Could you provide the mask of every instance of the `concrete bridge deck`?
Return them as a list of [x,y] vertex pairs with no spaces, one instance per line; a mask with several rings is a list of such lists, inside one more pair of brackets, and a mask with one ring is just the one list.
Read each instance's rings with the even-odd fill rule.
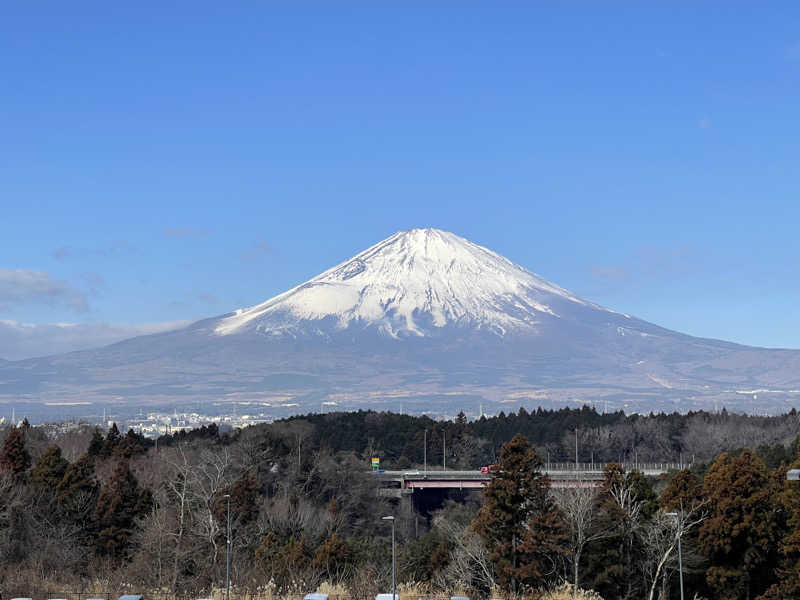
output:
[[[412,494],[415,489],[478,489],[487,485],[491,478],[491,474],[479,471],[435,470],[409,470],[377,471],[374,476],[387,484],[399,484],[398,488]],[[604,478],[605,464],[593,463],[553,463],[545,467],[542,472],[550,478],[552,487],[597,486]],[[621,465],[627,470],[637,470],[648,476],[657,476],[673,470],[679,470],[690,465],[674,463],[634,463]]]

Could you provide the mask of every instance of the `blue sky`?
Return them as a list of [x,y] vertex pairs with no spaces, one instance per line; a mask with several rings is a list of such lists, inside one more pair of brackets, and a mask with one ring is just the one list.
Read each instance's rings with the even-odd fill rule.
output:
[[32,2],[0,7],[0,357],[13,358],[99,343],[260,302],[401,229],[432,226],[456,232],[593,301],[676,330],[751,344],[800,348],[800,201],[800,87],[800,4],[775,2],[766,10],[751,2],[642,4],[626,3],[367,3],[90,3]]

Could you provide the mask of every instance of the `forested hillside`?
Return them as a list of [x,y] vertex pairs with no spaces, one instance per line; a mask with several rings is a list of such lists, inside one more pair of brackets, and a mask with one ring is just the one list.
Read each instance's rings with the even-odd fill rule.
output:
[[[518,433],[524,435],[543,457],[547,454],[552,462],[575,461],[575,438],[577,429],[579,462],[677,462],[706,461],[726,450],[763,447],[789,444],[800,431],[800,417],[795,410],[780,416],[754,416],[726,412],[710,413],[627,415],[622,412],[602,414],[586,406],[579,409],[543,410],[528,411],[524,409],[468,422],[463,415],[453,421],[442,422],[423,417],[363,411],[344,413],[316,414],[292,418],[288,422],[300,427],[302,422],[310,424],[307,443],[317,449],[326,449],[332,452],[350,451],[371,456],[380,456],[387,466],[402,468],[423,463],[426,438],[428,464],[441,466],[443,450],[447,451],[446,464],[453,467],[474,468],[493,463],[500,446]],[[769,458],[773,465],[780,460],[779,456]]]
[[[180,596],[204,595],[224,583],[228,499],[230,495],[232,583],[237,590],[285,595],[304,593],[325,585],[356,598],[366,598],[390,586],[390,528],[381,516],[395,515],[398,535],[398,577],[403,589],[418,594],[465,592],[475,597],[531,594],[568,582],[596,590],[604,599],[677,598],[677,532],[681,533],[686,590],[710,598],[772,599],[800,597],[800,551],[795,532],[800,521],[800,486],[784,480],[787,467],[798,459],[798,415],[794,412],[778,417],[749,417],[725,413],[651,416],[602,415],[586,408],[575,410],[520,412],[472,421],[437,422],[424,417],[368,412],[310,415],[222,434],[215,425],[150,441],[131,431],[102,431],[87,425],[68,429],[24,424],[0,430],[0,592],[22,596],[34,583],[41,590],[120,590],[123,585]],[[421,467],[426,438],[429,466],[439,464],[446,441],[448,469],[497,465],[487,492],[441,494],[425,506],[380,495],[368,461],[377,455],[386,467]],[[604,483],[596,488],[551,489],[543,472],[545,460],[573,460],[577,428],[581,461],[654,460],[696,459],[690,468],[653,479],[615,464],[606,467]]]

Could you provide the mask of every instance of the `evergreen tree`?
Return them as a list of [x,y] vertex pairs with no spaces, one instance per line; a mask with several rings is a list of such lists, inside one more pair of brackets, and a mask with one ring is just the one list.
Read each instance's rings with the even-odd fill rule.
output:
[[114,452],[121,440],[121,435],[115,422],[114,422],[108,432],[104,441],[103,448],[101,454],[102,457],[110,457]]
[[74,463],[68,466],[62,479],[57,485],[56,490],[58,498],[61,503],[67,504],[81,497],[92,497],[100,490],[95,478],[93,460],[86,452]]
[[55,494],[57,487],[63,479],[69,466],[69,462],[63,458],[60,447],[56,445],[52,445],[40,456],[30,474],[30,484],[37,488],[40,493],[45,492],[49,494]]
[[148,490],[140,488],[126,461],[121,461],[117,466],[111,478],[103,488],[98,499],[93,518],[97,533],[94,542],[96,555],[109,557],[115,562],[121,561],[128,553],[137,518],[146,514],[152,506],[152,496]]
[[27,470],[30,466],[31,462],[30,456],[26,449],[24,436],[21,428],[13,428],[6,438],[0,458],[0,469],[12,475],[13,479],[18,483],[24,483]]
[[232,515],[236,514],[236,521],[238,526],[245,526],[252,522],[257,518],[259,511],[259,486],[251,473],[248,473],[235,482],[230,491],[231,508]]
[[67,467],[64,476],[55,489],[57,518],[64,524],[71,524],[77,532],[74,542],[75,546],[82,546],[88,550],[90,542],[96,531],[91,517],[95,509],[100,487],[95,479],[93,463],[93,459],[85,453],[76,461]]
[[703,488],[702,483],[699,478],[688,469],[684,469],[673,476],[659,498],[660,505],[665,509],[671,511],[678,511],[700,503],[703,497]]
[[95,427],[89,445],[87,452],[90,457],[97,457],[102,456],[104,447],[104,439],[102,435],[99,430],[99,428]]
[[592,587],[604,598],[624,598],[629,599],[645,597],[644,578],[641,568],[642,539],[639,535],[642,525],[658,508],[657,497],[647,479],[638,471],[626,472],[619,464],[611,463],[605,467],[604,476],[594,510],[596,515],[595,530],[603,532],[601,537],[587,546],[586,559],[586,580],[592,580]]
[[778,528],[775,481],[770,478],[763,463],[748,450],[735,458],[723,453],[713,464],[704,481],[704,491],[710,502],[710,515],[700,528],[699,537],[700,550],[713,562],[706,572],[706,581],[719,600],[742,600],[752,598],[765,591],[775,580],[774,566],[777,562]]
[[498,463],[485,490],[485,501],[473,526],[486,543],[498,583],[503,588],[519,594],[526,587],[538,587],[542,585],[547,574],[552,573],[553,557],[564,552],[563,543],[565,539],[564,529],[558,511],[549,495],[549,479],[541,473],[542,463],[527,439],[518,434],[509,442],[502,446]]
[[136,433],[133,429],[129,429],[125,436],[119,442],[114,450],[114,455],[126,459],[132,458],[134,456],[145,453],[147,450],[144,437]]
[[342,579],[347,567],[349,563],[349,550],[346,543],[334,533],[318,548],[315,553],[313,564],[316,568],[325,574],[327,581],[334,583],[338,582]]
[[[776,570],[779,580],[763,595],[759,596],[758,600],[782,600],[800,598],[800,488],[795,481],[786,481],[786,468],[782,468],[775,471],[774,478],[782,488],[778,500],[780,508],[787,517],[787,523],[778,547],[780,560]],[[792,463],[791,468],[800,468],[800,458]]]

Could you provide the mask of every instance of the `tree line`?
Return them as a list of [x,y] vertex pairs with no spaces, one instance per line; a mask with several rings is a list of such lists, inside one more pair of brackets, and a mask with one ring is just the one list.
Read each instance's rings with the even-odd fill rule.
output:
[[[471,469],[494,463],[501,445],[520,432],[534,445],[541,456],[555,462],[575,461],[576,431],[578,440],[578,461],[583,462],[663,462],[686,463],[707,461],[726,451],[747,448],[759,451],[772,467],[789,457],[781,450],[800,432],[800,415],[793,409],[787,414],[776,416],[762,416],[731,413],[724,409],[717,413],[699,412],[642,415],[617,412],[603,414],[588,406],[577,408],[518,410],[468,421],[463,412],[451,421],[437,421],[426,417],[369,411],[317,414],[294,417],[288,422],[308,422],[312,427],[306,441],[309,447],[369,454],[380,457],[388,468],[403,468],[421,464],[426,456],[429,464]],[[766,453],[774,451],[779,453],[769,458]]]
[[[114,590],[125,584],[179,596],[207,593],[224,582],[228,499],[231,519],[231,577],[236,589],[288,595],[313,591],[324,583],[357,599],[388,589],[391,575],[390,531],[380,516],[395,514],[398,534],[398,577],[402,588],[432,592],[460,590],[476,596],[530,594],[564,583],[595,591],[606,599],[677,598],[677,542],[681,541],[685,589],[688,597],[760,600],[800,597],[800,488],[785,480],[786,468],[798,464],[797,414],[769,417],[703,413],[647,416],[603,415],[587,408],[509,413],[469,422],[462,416],[446,423],[424,417],[368,412],[309,415],[223,433],[215,425],[149,440],[131,430],[123,434],[114,425],[106,431],[87,425],[60,434],[44,425],[0,428],[0,592],[35,583],[57,589],[89,589],[95,582]],[[453,494],[421,514],[408,510],[409,504],[379,495],[377,479],[369,473],[369,458],[380,455],[387,466],[421,467],[423,439],[428,439],[428,460],[435,460],[441,438],[447,439],[447,465],[468,468],[496,464],[489,487],[482,493]],[[691,467],[654,480],[618,464],[607,465],[600,487],[552,487],[543,470],[544,453],[574,450],[574,430],[596,440],[597,459],[611,463],[632,434],[641,459],[666,447],[689,453],[699,423],[705,424],[706,438]]]

